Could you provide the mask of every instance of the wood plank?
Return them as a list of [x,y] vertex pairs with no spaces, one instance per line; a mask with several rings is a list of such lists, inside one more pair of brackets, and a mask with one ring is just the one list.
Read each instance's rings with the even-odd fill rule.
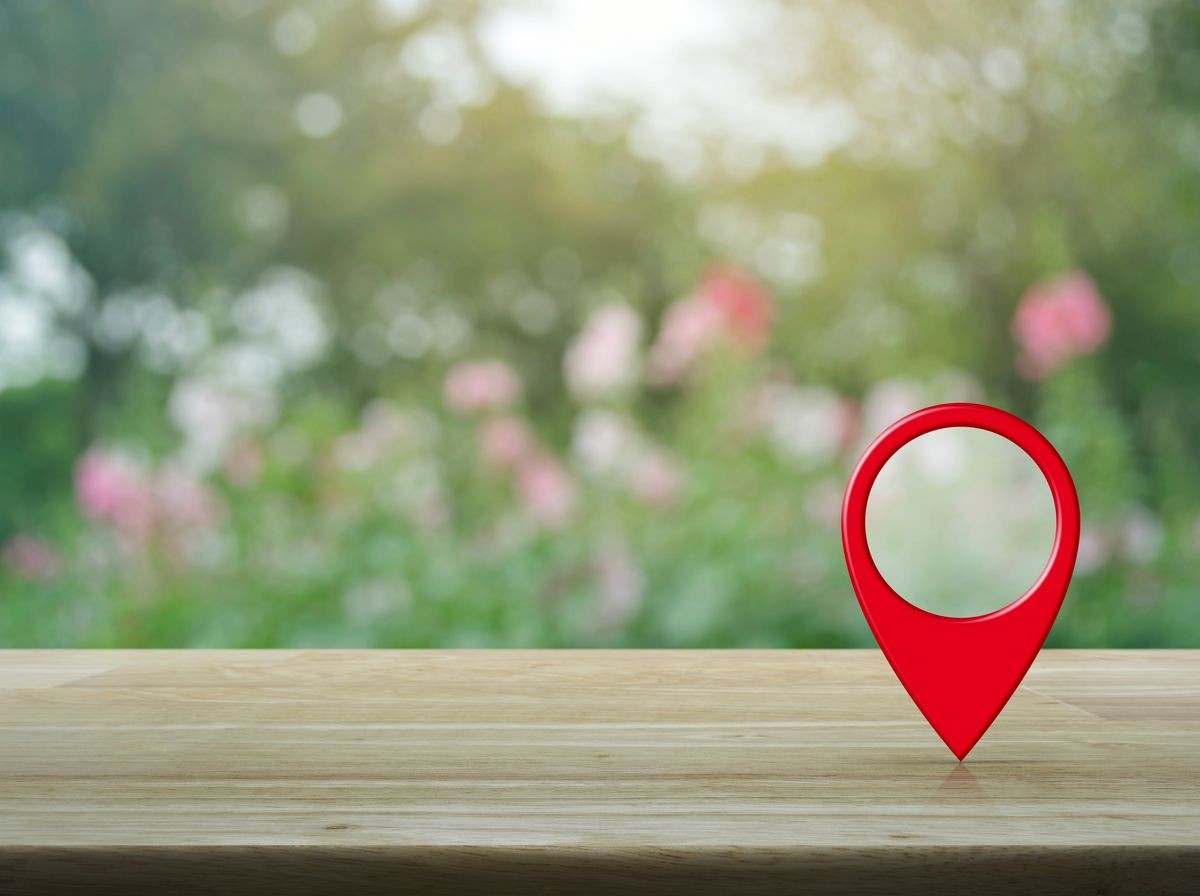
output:
[[961,766],[937,740],[876,651],[0,651],[0,893],[67,892],[396,892],[665,891],[708,892],[1012,892],[1033,887],[1052,892],[1195,892],[1200,878],[1200,651],[1046,651],[988,735]]

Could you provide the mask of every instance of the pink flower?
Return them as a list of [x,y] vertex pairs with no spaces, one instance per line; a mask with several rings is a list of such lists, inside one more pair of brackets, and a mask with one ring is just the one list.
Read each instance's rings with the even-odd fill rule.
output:
[[75,470],[75,492],[77,505],[84,515],[93,520],[108,522],[129,537],[142,538],[148,535],[153,521],[154,507],[149,479],[145,469],[131,458],[117,452],[91,449],[80,458]]
[[700,356],[720,341],[723,325],[723,316],[716,306],[699,296],[692,296],[671,305],[665,312],[658,337],[650,352],[649,371],[651,381],[660,385],[677,383],[685,377]]
[[1105,343],[1111,333],[1111,314],[1090,277],[1080,272],[1073,272],[1057,279],[1036,284],[1021,299],[1012,324],[1013,333],[1021,349],[1017,364],[1020,372],[1029,379],[1044,379],[1069,360],[1095,351]]
[[771,296],[764,286],[744,273],[728,267],[717,267],[710,270],[700,285],[698,293],[722,312],[730,335],[737,343],[757,349],[764,344],[772,321],[773,311]]
[[635,615],[641,605],[645,590],[645,575],[628,548],[622,543],[608,545],[598,552],[594,562],[599,601],[596,607],[596,624],[599,629],[609,631],[621,628]]
[[574,481],[555,457],[545,453],[538,453],[522,462],[518,467],[516,485],[518,497],[525,508],[534,519],[550,527],[559,528],[567,522],[574,508],[576,496]]
[[179,535],[211,528],[215,523],[221,511],[221,504],[216,494],[204,483],[176,464],[169,464],[160,469],[154,485],[157,516],[172,534]]
[[75,477],[76,500],[81,512],[90,519],[110,525],[115,531],[119,547],[129,555],[142,551],[160,538],[172,550],[183,550],[190,536],[213,526],[222,509],[220,499],[208,486],[178,463],[167,464],[155,475],[125,455],[91,448],[77,463]]
[[29,535],[19,534],[14,536],[5,544],[2,555],[4,566],[17,576],[29,580],[49,580],[56,577],[61,565],[58,553],[49,542]]
[[513,417],[501,417],[484,422],[478,431],[478,448],[480,456],[487,465],[499,470],[513,470],[523,460],[532,454],[536,447],[536,441],[528,426],[520,419]]
[[714,268],[704,278],[693,295],[670,306],[665,313],[658,337],[649,355],[650,380],[657,384],[671,384],[682,380],[702,355],[725,339],[747,350],[758,350],[765,342],[772,319],[772,302],[769,294],[762,285],[731,268]]
[[444,383],[444,395],[447,405],[454,411],[464,414],[483,411],[504,409],[515,401],[521,389],[520,380],[511,366],[498,359],[456,364],[449,372]]
[[1109,560],[1111,556],[1111,549],[1108,538],[1103,531],[1092,526],[1084,525],[1081,531],[1078,546],[1075,572],[1082,575],[1090,574],[1103,567]]
[[671,506],[677,501],[682,488],[682,475],[678,465],[666,454],[654,450],[644,454],[635,461],[630,472],[630,487],[633,493],[640,501],[649,506],[660,508]]
[[628,389],[640,374],[638,347],[642,330],[642,320],[632,308],[622,304],[604,306],[592,315],[581,332],[568,348],[564,360],[564,369],[567,385],[573,395],[580,400],[602,399]]

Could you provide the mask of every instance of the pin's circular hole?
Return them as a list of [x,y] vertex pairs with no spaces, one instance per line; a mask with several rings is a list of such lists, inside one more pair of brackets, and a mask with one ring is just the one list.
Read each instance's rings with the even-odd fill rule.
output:
[[913,605],[945,617],[972,617],[1003,608],[1024,594],[1045,568],[1055,537],[1055,509],[1047,480],[1032,458],[1010,440],[985,430],[968,427],[949,427],[924,434],[901,447],[884,465],[869,494],[866,515],[867,540],[875,565],[891,587]]

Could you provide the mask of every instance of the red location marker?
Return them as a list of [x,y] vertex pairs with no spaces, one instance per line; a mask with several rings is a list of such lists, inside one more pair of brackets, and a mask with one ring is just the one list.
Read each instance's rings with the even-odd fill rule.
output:
[[[1038,653],[1060,609],[1073,572],[1079,540],[1079,509],[1076,491],[1068,469],[1050,442],[1035,428],[1012,414],[982,404],[956,403],[924,408],[894,423],[868,447],[851,476],[845,496],[842,517],[843,546],[851,581],[871,630],[900,681],[933,728],[960,761],[969,753],[1010,699]],[[1056,533],[1050,557],[1040,577],[1023,596],[997,611],[970,618],[943,617],[911,605],[887,584],[870,555],[866,531],[866,512],[869,494],[884,464],[905,444],[932,431],[950,427],[972,427],[992,432],[1013,442],[1033,459],[1049,483],[1056,514]]]

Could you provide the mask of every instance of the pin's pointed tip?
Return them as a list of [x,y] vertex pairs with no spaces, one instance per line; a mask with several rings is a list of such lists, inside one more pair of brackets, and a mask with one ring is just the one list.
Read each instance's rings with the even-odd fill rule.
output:
[[963,763],[975,745],[975,742],[965,746],[959,744],[953,744],[948,741],[944,740],[944,742],[960,764]]

